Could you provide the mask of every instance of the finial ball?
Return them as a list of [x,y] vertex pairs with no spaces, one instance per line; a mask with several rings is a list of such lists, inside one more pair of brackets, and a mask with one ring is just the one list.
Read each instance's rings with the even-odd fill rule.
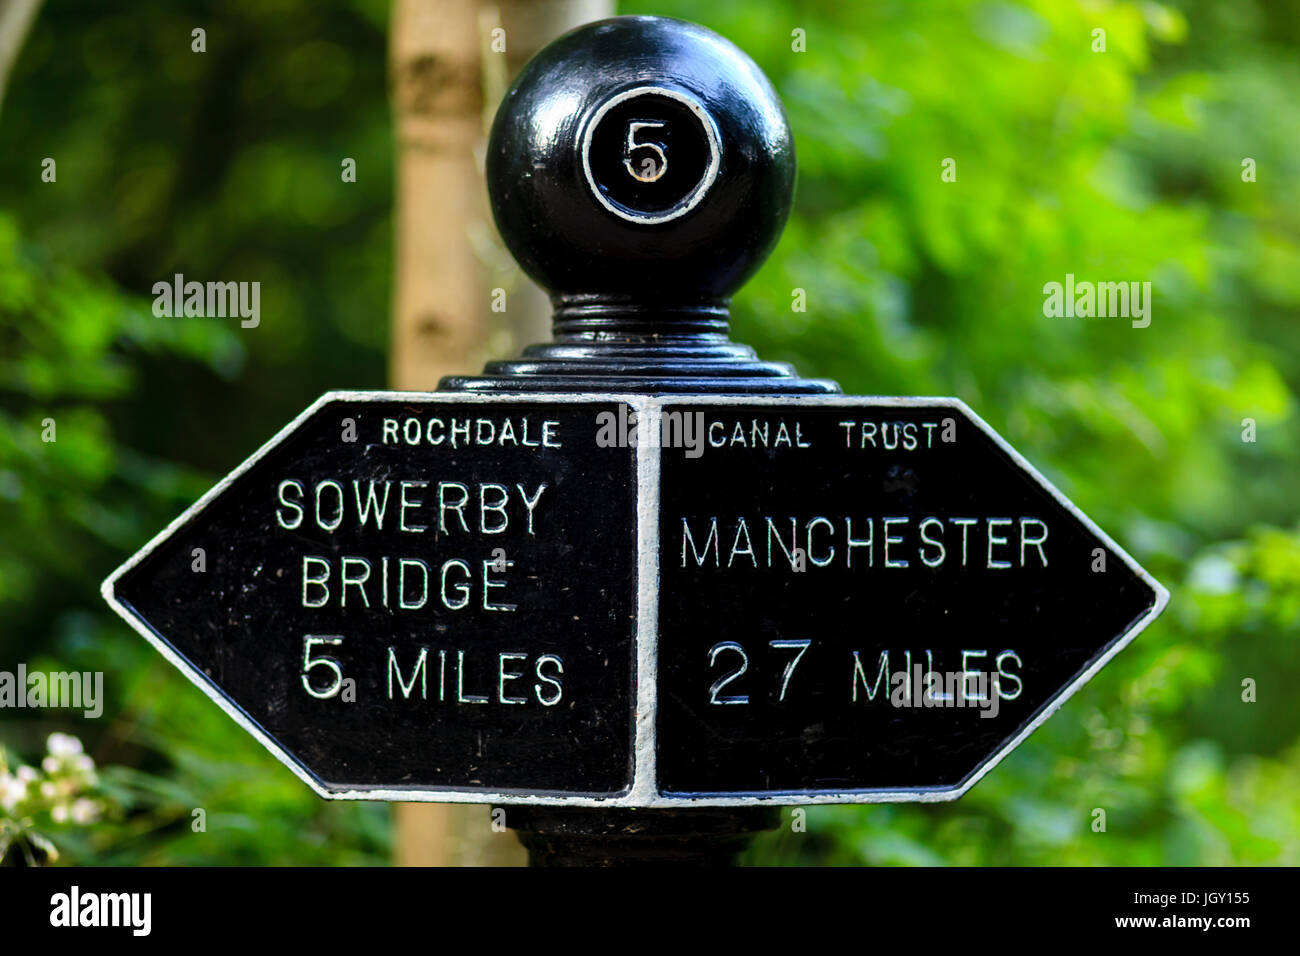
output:
[[621,17],[589,24],[558,38],[527,63],[498,109],[488,145],[486,173],[493,214],[505,243],[527,273],[559,300],[634,303],[718,301],[729,297],[766,258],[785,224],[792,197],[795,169],[794,146],[779,98],[759,68],[735,45],[707,29],[683,21],[654,17]]

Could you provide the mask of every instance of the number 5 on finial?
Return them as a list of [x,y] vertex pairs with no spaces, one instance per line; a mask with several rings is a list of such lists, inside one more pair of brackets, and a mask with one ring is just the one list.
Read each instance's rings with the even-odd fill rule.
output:
[[[624,159],[623,164],[628,173],[640,182],[647,183],[655,182],[666,173],[668,162],[663,146],[655,142],[637,142],[635,136],[642,129],[656,129],[665,127],[665,123],[652,121],[630,121],[628,125]],[[655,153],[658,161],[648,158],[641,162],[639,172],[632,164],[632,153],[638,149],[648,149]]]

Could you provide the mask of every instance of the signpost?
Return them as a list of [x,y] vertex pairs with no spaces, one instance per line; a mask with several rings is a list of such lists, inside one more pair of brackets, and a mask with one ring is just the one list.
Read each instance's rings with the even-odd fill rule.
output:
[[513,804],[507,818],[540,863],[727,859],[784,804],[953,799],[966,791],[1163,610],[1167,593],[968,408],[953,398],[844,398],[833,383],[803,379],[726,338],[727,299],[769,252],[788,213],[795,161],[780,102],[752,62],[719,36],[680,21],[623,17],[571,32],[532,60],[502,104],[489,149],[488,186],[503,239],[556,303],[556,339],[478,376],[446,379],[437,393],[335,392],[322,397],[105,582],[105,597],[134,627],[323,797]]
[[[217,487],[106,584],[107,596],[151,641],[324,797],[500,801],[514,793],[607,796],[627,790],[632,737],[636,475],[630,454],[596,446],[593,416],[617,403],[396,393],[328,394]],[[196,551],[205,554],[204,571],[193,571]]]
[[657,607],[658,781],[663,793],[727,803],[780,797],[787,802],[850,802],[951,799],[965,792],[1160,612],[1165,591],[970,410],[954,399],[801,398],[666,403],[662,414],[690,422],[702,439],[698,447],[663,451],[657,497],[659,602]]

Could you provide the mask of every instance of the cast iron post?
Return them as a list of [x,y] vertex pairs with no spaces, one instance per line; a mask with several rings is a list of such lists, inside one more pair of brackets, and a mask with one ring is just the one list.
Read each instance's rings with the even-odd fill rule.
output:
[[[554,308],[553,342],[529,346],[521,359],[490,363],[481,376],[445,378],[440,391],[794,395],[839,393],[832,382],[800,379],[787,364],[764,362],[728,336],[729,298],[768,256],[784,226],[793,198],[796,153],[778,94],[750,58],[722,37],[694,24],[664,18],[623,17],[587,25],[562,37],[538,54],[522,71],[497,112],[487,152],[487,180],[492,209],[502,237],[525,271],[550,293]],[[529,850],[531,865],[730,864],[757,831],[777,826],[777,808],[627,809],[528,806],[508,808],[506,819]]]
[[[102,590],[113,608],[322,797],[502,804],[536,865],[728,862],[787,805],[952,800],[963,795],[1164,610],[1169,593],[959,398],[842,396],[834,383],[803,379],[728,339],[729,299],[775,244],[790,209],[795,167],[790,132],[774,90],[744,53],[704,28],[661,18],[621,18],[588,25],[557,40],[526,67],[499,109],[486,158],[490,201],[505,243],[554,300],[554,339],[475,377],[446,377],[438,392],[327,392],[107,579]],[[194,549],[220,546],[222,559],[195,574]]]

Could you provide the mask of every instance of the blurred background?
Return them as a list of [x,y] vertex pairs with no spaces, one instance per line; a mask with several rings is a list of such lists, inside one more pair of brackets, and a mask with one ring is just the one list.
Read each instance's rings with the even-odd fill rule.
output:
[[[1300,864],[1300,480],[1300,99],[1300,1],[1269,2],[828,2],[636,0],[616,11],[680,16],[716,29],[754,57],[782,94],[798,146],[799,178],[794,214],[775,255],[734,301],[734,337],[810,376],[835,377],[849,394],[954,394],[968,403],[1173,592],[1169,611],[967,796],[950,806],[809,807],[805,832],[788,826],[761,838],[747,859],[755,864]],[[322,802],[105,607],[97,587],[110,571],[326,389],[428,385],[445,371],[475,372],[486,355],[516,351],[536,318],[482,328],[416,370],[390,363],[390,345],[418,306],[403,307],[405,277],[452,261],[422,259],[421,238],[453,245],[480,264],[472,281],[522,291],[487,227],[470,229],[432,201],[394,213],[400,169],[412,190],[422,174],[401,153],[401,26],[386,0],[44,0],[20,48],[0,48],[0,69],[15,55],[0,109],[0,669],[104,671],[104,716],[0,708],[0,839],[11,861],[115,864],[382,864],[402,855],[391,806]],[[235,319],[154,317],[151,286],[179,272],[200,279],[261,281],[261,325],[244,330]],[[1152,322],[1045,317],[1043,286],[1070,273],[1082,280],[1152,282]],[[493,61],[489,47],[436,82],[473,91],[462,111],[477,136],[515,62]],[[41,441],[44,419],[57,420],[57,442]],[[345,157],[356,160],[355,183],[339,174]],[[791,310],[793,289],[805,290],[806,312]],[[18,3],[0,0],[0,31]],[[465,313],[449,295],[449,323]]]

